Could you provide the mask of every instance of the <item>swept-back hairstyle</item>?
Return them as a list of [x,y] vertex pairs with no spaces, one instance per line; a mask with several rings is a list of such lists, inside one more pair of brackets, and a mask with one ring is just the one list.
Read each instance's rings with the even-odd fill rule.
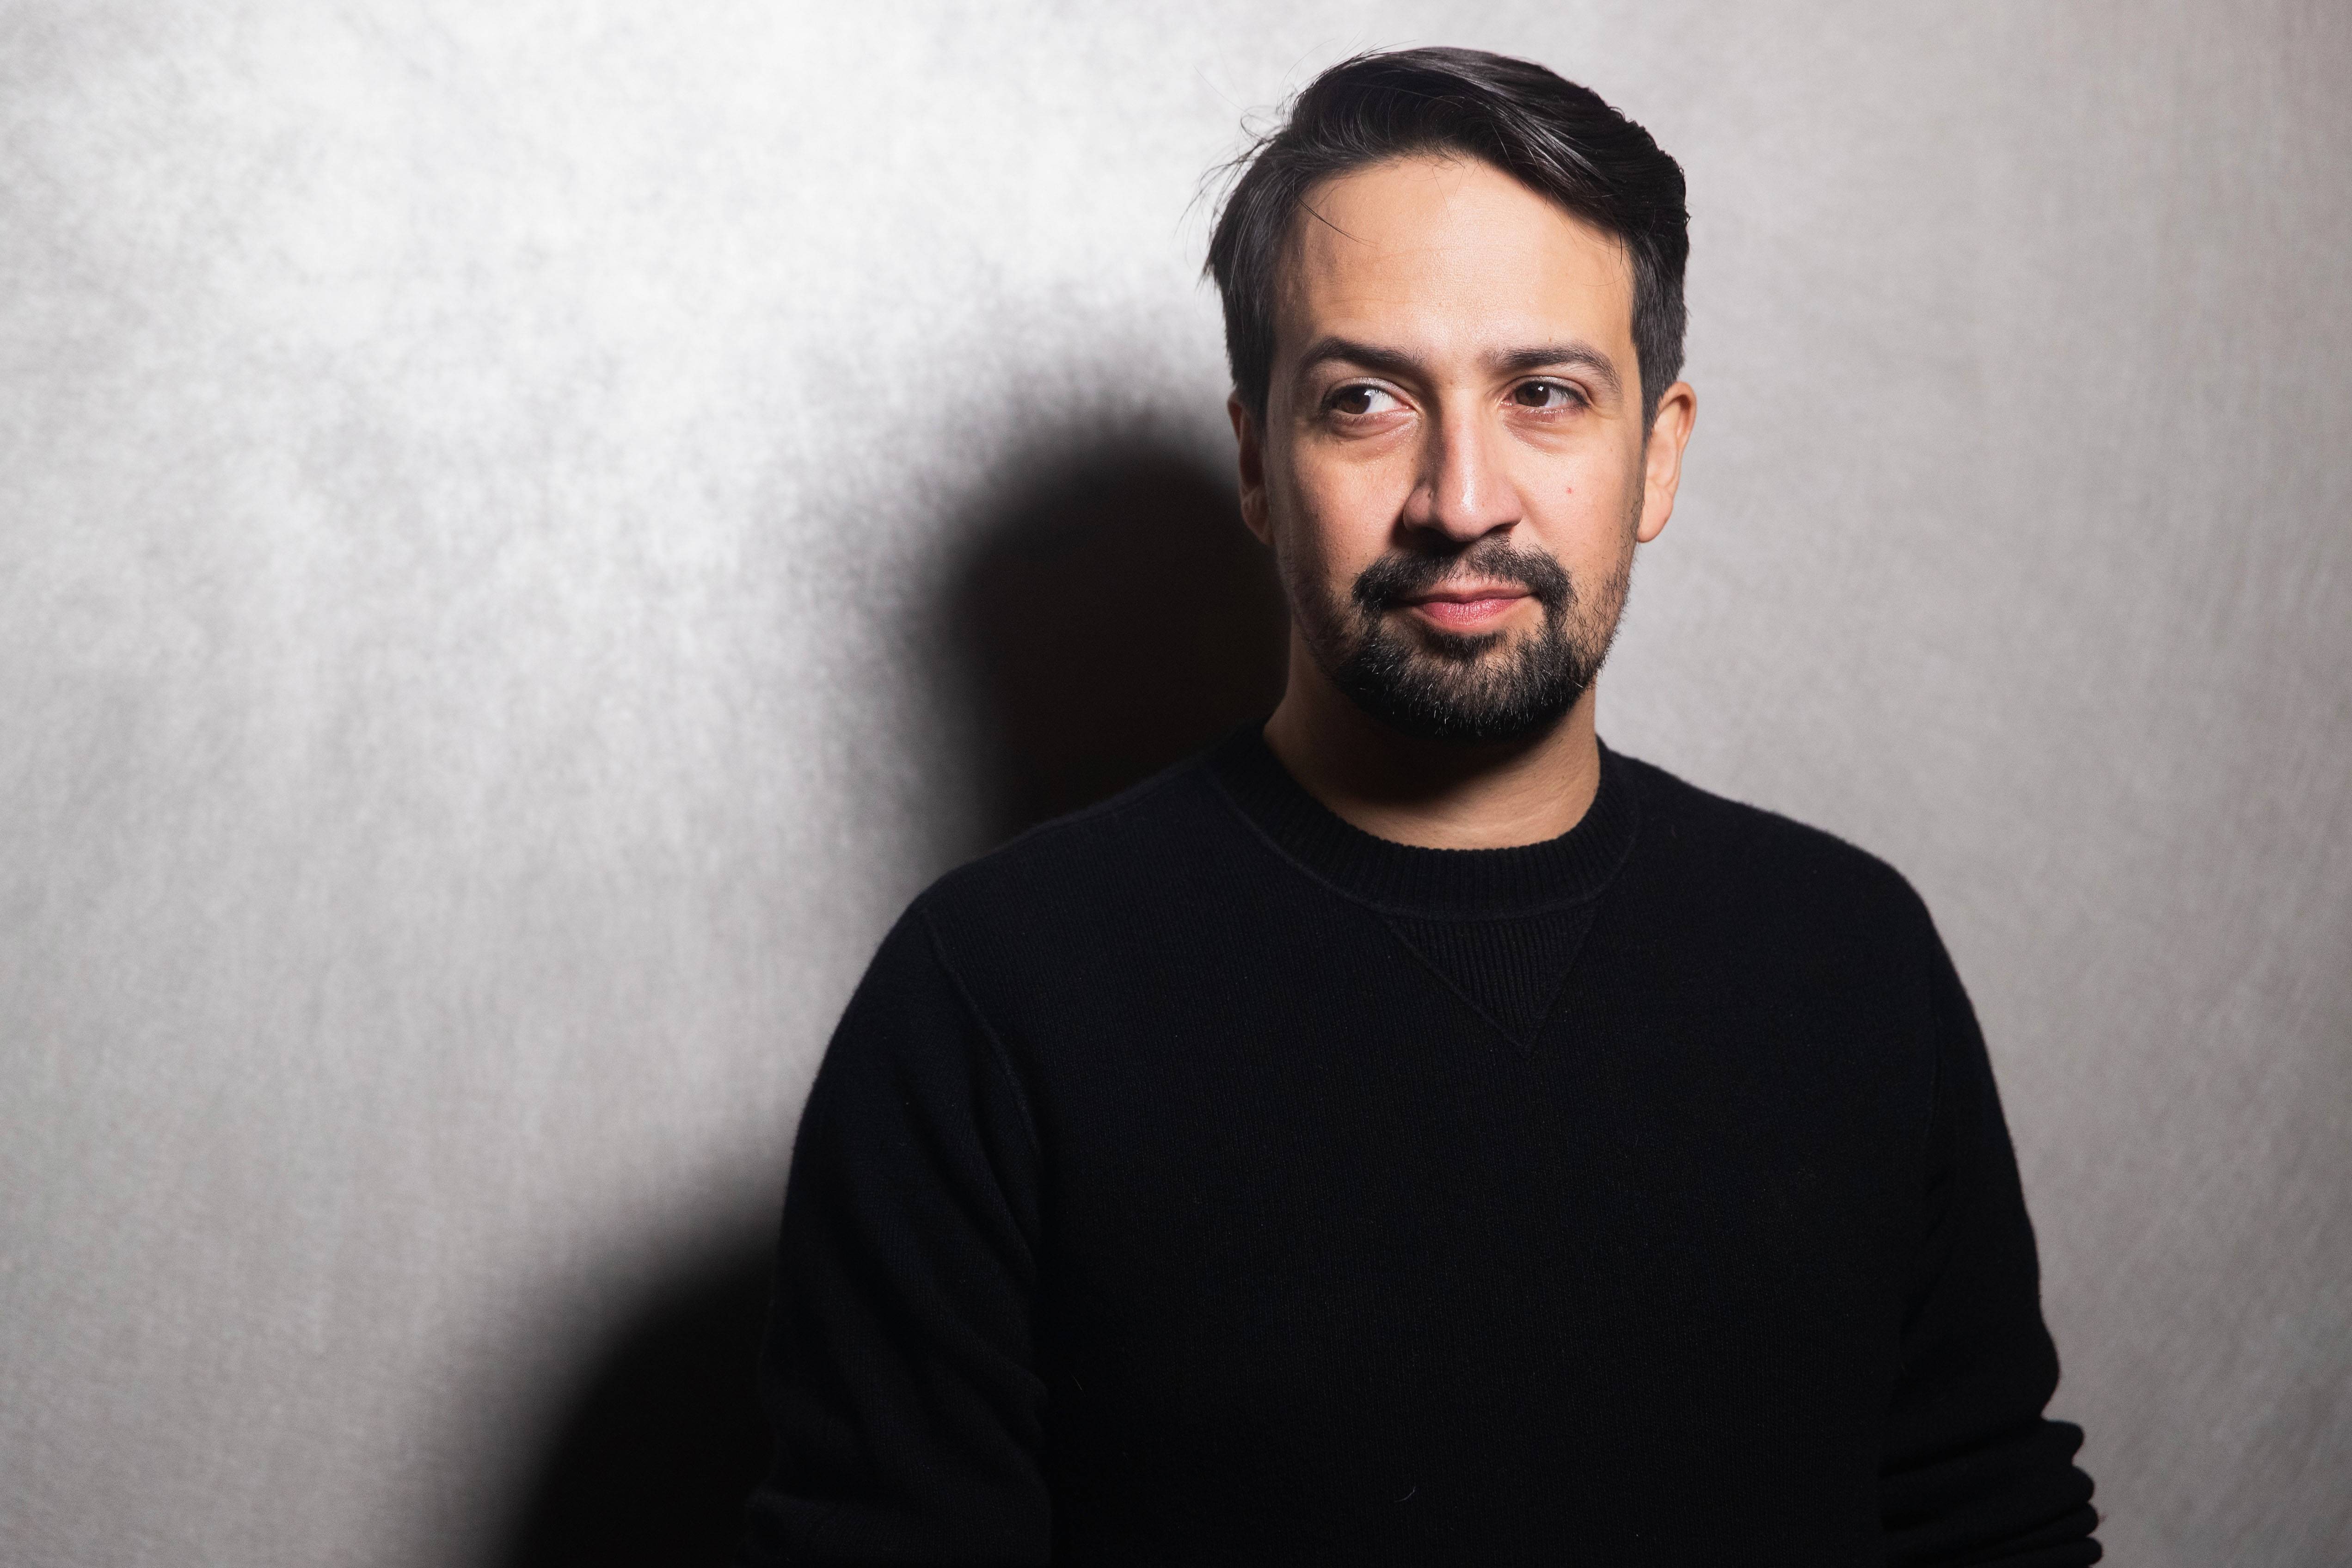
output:
[[1680,166],[1643,130],[1590,90],[1531,62],[1474,49],[1431,47],[1357,56],[1326,70],[1292,100],[1286,121],[1244,155],[1213,234],[1207,265],[1222,297],[1228,357],[1236,393],[1254,418],[1264,421],[1269,391],[1279,275],[1297,216],[1319,182],[1372,164],[1420,153],[1454,153],[1483,160],[1622,242],[1630,256],[1633,278],[1633,335],[1638,357],[1645,432],[1664,388],[1680,374],[1686,317],[1682,285],[1688,249],[1685,181]]

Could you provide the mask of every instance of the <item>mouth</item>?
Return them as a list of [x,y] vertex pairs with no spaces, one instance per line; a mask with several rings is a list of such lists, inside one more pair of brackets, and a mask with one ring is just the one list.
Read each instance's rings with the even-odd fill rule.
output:
[[1400,605],[1438,628],[1458,634],[1491,630],[1523,602],[1533,596],[1528,588],[1515,584],[1475,583],[1464,584],[1450,584],[1412,595],[1400,601]]

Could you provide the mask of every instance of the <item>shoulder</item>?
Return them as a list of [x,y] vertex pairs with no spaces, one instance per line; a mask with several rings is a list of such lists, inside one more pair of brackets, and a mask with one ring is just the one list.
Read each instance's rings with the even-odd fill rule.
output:
[[1205,756],[1192,757],[1098,804],[1030,828],[1011,841],[941,876],[913,901],[908,916],[921,920],[950,951],[1019,939],[1078,941],[1118,923],[1137,910],[1181,899],[1187,887],[1236,834],[1234,819],[1210,779]]
[[1653,765],[1629,761],[1643,822],[1621,884],[1620,930],[1634,950],[1669,953],[1678,984],[1718,1007],[1729,1000],[1743,1030],[1774,1032],[1796,1058],[1822,1064],[1823,1081],[1892,1087],[1907,1107],[1900,1124],[1916,1128],[1946,1043],[1972,1029],[1962,988],[1927,905],[1907,879],[1885,860],[1825,830],[1695,786]]
[[1214,795],[1194,758],[1099,804],[1037,826],[940,877],[912,900],[885,934],[843,1013],[815,1094],[921,1098],[920,1085],[966,1082],[970,1063],[1004,1055],[1004,1033],[1041,1003],[1048,1008],[1090,981],[1131,966],[1139,928],[1149,924],[1171,879],[1171,868],[1200,858],[1199,841],[1216,827]]
[[1652,871],[1685,891],[1699,888],[1746,910],[1914,939],[1934,940],[1927,907],[1907,879],[1886,860],[1828,831],[1695,785],[1654,764],[1619,753],[1643,817],[1637,851]]

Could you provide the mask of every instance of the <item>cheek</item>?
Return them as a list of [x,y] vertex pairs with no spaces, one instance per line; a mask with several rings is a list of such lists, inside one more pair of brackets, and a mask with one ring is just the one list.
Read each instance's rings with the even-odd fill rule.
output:
[[1402,489],[1382,464],[1350,463],[1300,467],[1288,474],[1276,526],[1276,549],[1292,574],[1318,578],[1343,588],[1394,544],[1397,521],[1410,489],[1409,478]]
[[1531,506],[1528,520],[1544,546],[1575,575],[1614,570],[1632,550],[1642,493],[1638,471],[1616,461],[1594,459],[1575,463],[1565,472],[1550,476],[1551,482],[1542,489],[1540,505]]

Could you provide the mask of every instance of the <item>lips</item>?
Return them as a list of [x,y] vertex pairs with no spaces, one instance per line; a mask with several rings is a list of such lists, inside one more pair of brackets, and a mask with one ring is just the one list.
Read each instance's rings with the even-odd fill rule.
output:
[[1515,605],[1531,598],[1550,616],[1573,604],[1574,594],[1566,571],[1546,552],[1515,547],[1491,534],[1464,551],[1430,553],[1396,550],[1382,554],[1359,574],[1349,595],[1370,622],[1406,613],[1429,633],[1483,636],[1516,623]]
[[1403,605],[1443,628],[1457,630],[1474,629],[1497,619],[1531,595],[1520,586],[1485,585],[1449,589],[1411,596]]

